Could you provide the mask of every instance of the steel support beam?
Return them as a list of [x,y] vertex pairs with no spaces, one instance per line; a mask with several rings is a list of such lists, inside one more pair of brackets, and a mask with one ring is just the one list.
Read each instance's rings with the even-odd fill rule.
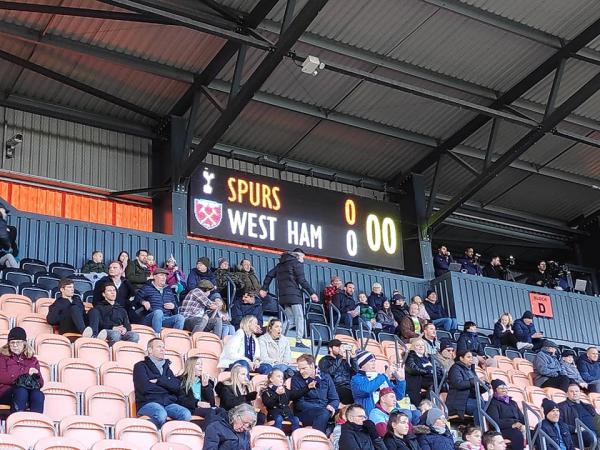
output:
[[273,51],[266,56],[246,82],[235,97],[231,99],[226,109],[211,127],[198,145],[194,149],[183,165],[182,178],[188,178],[202,161],[210,150],[218,141],[275,69],[298,39],[326,4],[328,0],[312,0],[303,7],[290,24],[286,31],[281,35]]
[[51,79],[74,88],[88,94],[136,113],[155,120],[160,120],[161,116],[151,111],[96,88],[90,86],[47,68],[34,63],[2,50],[0,50],[0,58]]
[[294,16],[296,4],[296,0],[287,0],[284,14],[282,22],[281,29],[280,33],[283,33],[287,27],[288,27],[292,20]]
[[467,185],[460,194],[455,197],[447,204],[442,209],[438,211],[427,221],[429,230],[438,225],[462,204],[483,187],[503,170],[528,150],[532,145],[540,140],[544,136],[546,132],[550,131],[572,111],[580,106],[600,89],[600,73],[598,73],[567,99],[550,114],[545,118],[538,129],[529,132],[502,155],[479,177]]
[[[573,39],[506,92],[489,106],[493,109],[499,109],[510,104],[521,96],[555,70],[565,58],[578,51],[597,37],[600,33],[600,19],[598,19]],[[435,151],[402,173],[398,174],[390,180],[390,184],[400,186],[409,177],[412,172],[420,173],[427,169],[434,162],[438,155],[454,148],[486,124],[489,120],[488,116],[480,114],[439,145]]]
[[496,118],[492,122],[486,150],[484,161],[484,171],[489,166],[493,153],[497,136],[499,126],[500,122]]
[[[433,208],[438,191],[440,179],[441,178],[440,171],[441,166],[445,155],[440,155],[436,163],[435,168],[431,190],[427,204],[425,219],[431,216]],[[424,237],[424,233],[422,233],[422,237]]]
[[452,159],[473,175],[476,177],[480,175],[480,172],[470,164],[452,151],[445,153]]
[[600,141],[595,139],[566,131],[558,130],[556,129],[551,132],[555,135],[561,137],[580,143],[588,145],[593,147],[600,148]]
[[141,124],[137,124],[131,121],[124,121],[109,117],[75,109],[61,105],[49,103],[34,99],[12,95],[5,98],[0,98],[0,105],[5,107],[40,115],[90,126],[149,139],[158,139],[157,134],[148,126]]
[[239,28],[238,24],[232,24],[228,21],[215,25],[207,23],[215,18],[193,17],[184,14],[180,11],[152,1],[144,0],[97,0],[103,3],[118,7],[150,16],[170,20],[172,25],[177,25],[182,26],[209,34],[234,42],[249,45],[264,50],[269,50],[272,46],[263,40],[240,33],[236,31],[231,31],[232,28]]
[[562,59],[559,64],[555,71],[555,74],[548,99],[545,107],[544,117],[546,117],[554,110],[560,87],[563,77],[566,64],[566,59]]
[[172,21],[155,16],[153,17],[141,14],[136,14],[85,8],[81,8],[61,6],[48,5],[29,3],[21,3],[5,1],[0,1],[0,10],[6,10],[58,15],[110,20],[162,24],[172,24]]
[[247,46],[242,45],[238,50],[234,72],[232,80],[231,89],[229,99],[230,100],[239,92],[242,82],[243,73],[247,51]]
[[[228,41],[219,51],[199,76],[196,81],[184,94],[176,103],[169,114],[176,115],[184,115],[191,105],[194,91],[201,85],[208,86],[236,53],[240,47],[237,43]],[[246,25],[250,28],[256,28],[273,8],[278,2],[278,0],[261,0],[253,9],[246,19]]]

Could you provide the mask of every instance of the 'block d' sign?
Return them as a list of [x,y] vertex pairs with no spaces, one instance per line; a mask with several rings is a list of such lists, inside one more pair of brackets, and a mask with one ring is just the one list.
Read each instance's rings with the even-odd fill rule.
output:
[[530,292],[529,295],[531,306],[531,310],[534,315],[549,318],[553,318],[552,304],[550,295],[532,292]]

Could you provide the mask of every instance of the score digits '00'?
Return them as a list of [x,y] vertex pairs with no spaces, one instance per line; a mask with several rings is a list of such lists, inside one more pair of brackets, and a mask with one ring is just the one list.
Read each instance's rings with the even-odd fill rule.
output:
[[[384,217],[382,221],[377,215],[371,213],[367,215],[365,226],[366,239],[368,246],[371,251],[377,253],[382,249],[387,253],[391,255],[395,254],[398,246],[396,224],[390,217]],[[353,227],[356,223],[357,215],[356,205],[353,199],[346,199],[344,206],[344,217],[347,224]],[[350,228],[346,235],[346,250],[350,256],[356,256],[358,252],[358,243],[356,231]]]

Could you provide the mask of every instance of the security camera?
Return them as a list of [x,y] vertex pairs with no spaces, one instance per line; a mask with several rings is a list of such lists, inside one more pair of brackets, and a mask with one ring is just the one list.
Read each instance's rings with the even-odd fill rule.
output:
[[7,159],[13,158],[14,156],[15,151],[15,147],[21,143],[22,143],[23,139],[23,135],[19,133],[18,133],[6,141],[5,148],[5,155]]
[[10,138],[6,143],[7,146],[14,147],[19,144],[22,143],[23,139],[23,135],[19,133]]
[[319,58],[311,55],[309,55],[302,64],[302,68],[301,69],[303,73],[311,74],[315,77],[318,73],[317,68],[321,70],[325,68],[325,63],[320,62]]

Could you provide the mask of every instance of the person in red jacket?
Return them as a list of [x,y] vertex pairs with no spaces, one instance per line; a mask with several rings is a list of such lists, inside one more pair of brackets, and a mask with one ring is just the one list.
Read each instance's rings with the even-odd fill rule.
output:
[[27,342],[26,331],[20,327],[13,327],[8,334],[8,343],[0,348],[0,404],[11,404],[11,412],[24,411],[28,409],[32,412],[43,413],[44,405],[44,395],[40,390],[43,385],[43,379],[41,375],[39,363],[32,348]]

